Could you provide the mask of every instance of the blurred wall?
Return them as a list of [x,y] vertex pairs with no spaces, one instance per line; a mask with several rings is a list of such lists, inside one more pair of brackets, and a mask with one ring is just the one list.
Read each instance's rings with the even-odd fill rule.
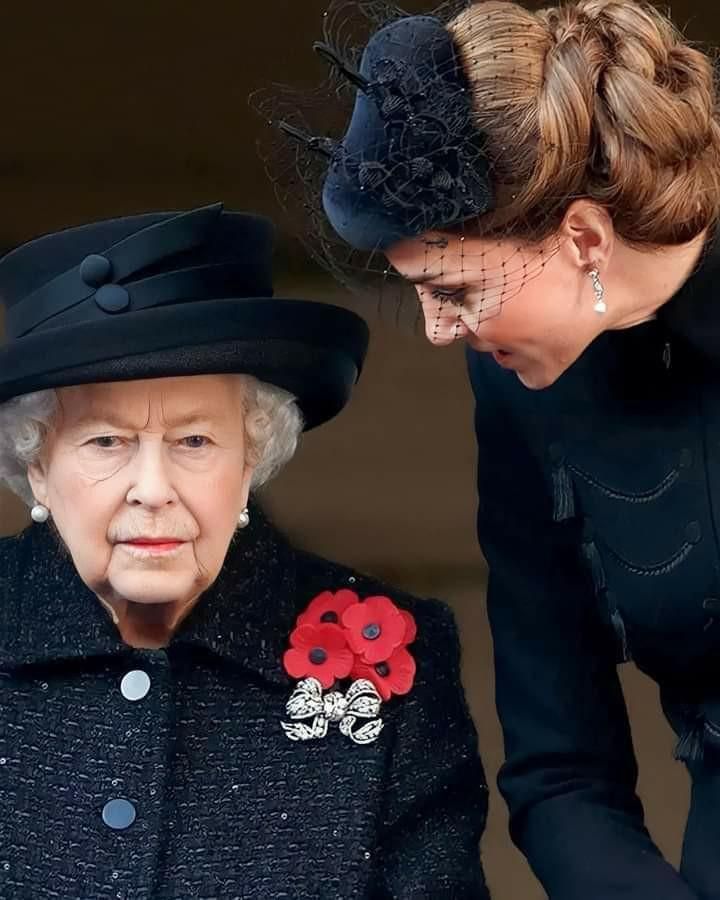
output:
[[[70,0],[60,6],[34,1],[4,6],[0,42],[3,77],[0,152],[0,248],[11,246],[38,233],[95,218],[154,209],[182,208],[222,199],[228,206],[264,212],[282,221],[254,145],[261,124],[247,108],[247,92],[270,82],[314,83],[323,69],[309,47],[320,34],[322,0],[266,0],[261,4],[224,0],[207,0],[202,4],[147,0],[127,0],[123,4]],[[370,301],[364,311],[374,331],[371,352],[353,403],[336,421],[306,437],[296,458],[264,495],[276,520],[302,545],[376,573],[410,590],[450,600],[459,619],[464,647],[464,677],[491,782],[503,755],[493,704],[492,657],[483,601],[485,567],[475,542],[475,451],[472,432],[472,404],[461,347],[433,350],[410,326],[395,327],[391,316],[379,320]],[[677,862],[688,787],[682,769],[671,761],[672,736],[659,714],[656,688],[629,668],[624,677],[641,767],[641,789],[652,831],[668,855]],[[507,837],[504,806],[493,792],[491,818],[483,850],[495,900],[540,900],[544,895]],[[715,2],[678,2],[673,5],[674,18],[696,39],[711,41],[720,37],[720,10]],[[351,303],[329,280],[297,267],[281,272],[277,293]],[[0,531],[7,534],[25,525],[26,513],[12,497],[0,493]],[[303,259],[281,227],[282,258]],[[409,11],[428,10],[428,6],[414,1]]]

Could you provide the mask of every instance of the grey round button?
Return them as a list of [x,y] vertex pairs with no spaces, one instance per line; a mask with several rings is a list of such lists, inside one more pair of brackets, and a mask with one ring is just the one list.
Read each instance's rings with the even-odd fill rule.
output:
[[128,700],[133,701],[137,701],[143,699],[148,693],[151,685],[151,681],[147,673],[141,670],[134,670],[129,672],[123,677],[120,687],[122,695]]
[[110,278],[112,271],[112,265],[110,259],[98,254],[90,254],[81,262],[79,274],[84,283],[93,287],[98,287],[106,283]]
[[110,801],[105,804],[102,813],[102,817],[105,824],[110,828],[116,830],[123,830],[132,825],[136,818],[136,810],[134,805],[126,799],[119,798]]
[[99,308],[108,313],[117,313],[122,312],[129,308],[130,304],[130,295],[126,289],[116,284],[105,284],[98,289],[95,295],[95,302]]

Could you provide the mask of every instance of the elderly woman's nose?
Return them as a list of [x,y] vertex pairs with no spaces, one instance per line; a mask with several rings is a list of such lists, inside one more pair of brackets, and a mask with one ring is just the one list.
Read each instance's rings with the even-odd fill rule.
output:
[[165,447],[160,443],[154,443],[140,447],[135,457],[132,468],[132,483],[127,495],[127,502],[136,505],[142,505],[153,508],[159,508],[177,500],[177,495],[168,470],[168,465],[165,455]]
[[466,337],[469,332],[467,327],[461,316],[448,314],[438,314],[437,310],[433,311],[425,308],[424,312],[426,337],[434,346],[446,346]]

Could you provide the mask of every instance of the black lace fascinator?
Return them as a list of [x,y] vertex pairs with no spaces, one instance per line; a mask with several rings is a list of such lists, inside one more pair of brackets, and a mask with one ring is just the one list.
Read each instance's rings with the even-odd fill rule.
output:
[[413,16],[392,22],[373,35],[364,52],[358,72],[353,70],[325,43],[315,47],[358,87],[349,127],[343,139],[332,144],[322,196],[323,207],[333,229],[350,246],[360,250],[382,249],[402,239],[461,222],[467,218],[484,214],[492,207],[492,192],[482,138],[472,124],[470,94],[449,33],[435,17]]
[[[444,266],[442,232],[479,234],[478,224],[496,210],[496,165],[503,148],[489,146],[464,67],[467,63],[456,47],[452,24],[474,4],[465,0],[445,3],[428,15],[410,15],[376,0],[334,0],[323,18],[322,38],[313,47],[324,64],[325,80],[311,90],[275,85],[252,95],[251,102],[269,124],[259,148],[280,203],[289,215],[291,227],[316,261],[348,287],[366,289],[370,278],[381,274],[384,282],[396,274],[383,251],[397,242],[413,237],[427,244],[428,267]],[[482,298],[478,305],[478,317],[496,309],[545,263],[541,253],[530,259],[525,248],[517,247],[497,261],[497,254],[482,260]],[[498,85],[493,115],[518,92],[527,89],[528,76],[518,68],[512,71],[511,84]]]
[[[468,5],[464,2],[445,3],[431,16],[408,16],[401,9],[374,2],[334,2],[323,18],[323,35],[313,48],[328,66],[327,79],[314,91],[302,91],[277,85],[254,94],[250,101],[276,131],[261,142],[261,151],[283,207],[293,216],[295,226],[314,258],[343,279],[368,266],[358,263],[363,253],[372,256],[395,241],[477,217],[492,208],[493,193],[488,162],[483,150],[483,137],[472,122],[471,94],[445,23]],[[333,125],[346,133],[341,140],[329,136]]]

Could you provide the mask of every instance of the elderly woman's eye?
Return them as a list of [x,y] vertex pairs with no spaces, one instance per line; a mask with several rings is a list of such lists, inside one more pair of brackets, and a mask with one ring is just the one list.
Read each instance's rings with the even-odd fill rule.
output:
[[87,442],[91,446],[97,447],[101,449],[115,449],[119,447],[121,442],[117,436],[111,435],[104,435],[93,438]]
[[202,449],[208,446],[210,442],[208,438],[202,435],[192,435],[182,439],[180,443],[184,446],[190,449]]

